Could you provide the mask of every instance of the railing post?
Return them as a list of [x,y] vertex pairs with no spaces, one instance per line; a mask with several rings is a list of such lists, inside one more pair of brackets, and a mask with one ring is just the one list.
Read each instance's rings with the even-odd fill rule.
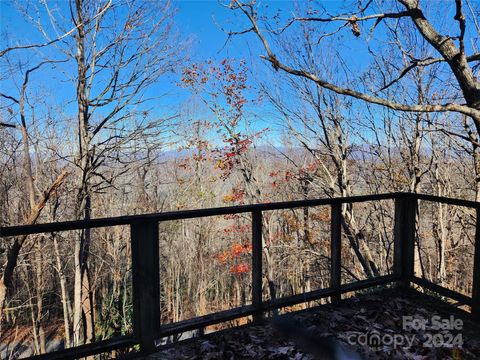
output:
[[331,297],[331,302],[335,304],[339,303],[341,299],[340,289],[341,285],[341,227],[342,207],[342,203],[335,203],[331,205],[331,232],[330,277],[330,288],[339,292]]
[[393,270],[394,274],[400,277],[399,287],[406,289],[410,287],[410,282],[414,275],[414,258],[415,236],[415,226],[417,207],[417,198],[413,196],[400,196],[395,199],[394,241],[394,263]]
[[262,241],[262,213],[259,209],[252,212],[252,301],[255,311],[253,318],[254,323],[260,323],[263,318],[262,293],[262,254],[263,250]]
[[476,208],[476,230],[475,237],[474,256],[473,277],[472,296],[472,300],[471,311],[472,315],[476,320],[480,321],[480,208]]
[[139,220],[131,224],[132,279],[133,293],[133,313],[134,335],[136,339],[140,342],[140,349],[142,353],[146,354],[154,352],[156,348],[155,341],[160,336],[160,287],[159,264],[159,237],[158,222],[155,220]]

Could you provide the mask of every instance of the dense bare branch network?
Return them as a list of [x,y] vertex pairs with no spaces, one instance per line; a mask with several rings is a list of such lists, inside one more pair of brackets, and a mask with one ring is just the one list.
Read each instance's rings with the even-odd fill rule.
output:
[[396,13],[387,13],[362,16],[320,18],[314,17],[295,17],[288,23],[287,27],[298,21],[309,21],[326,22],[341,21],[355,24],[359,21],[377,19],[374,28],[382,19],[393,18],[411,18],[419,33],[441,54],[442,58],[428,59],[415,61],[400,72],[399,76],[385,85],[380,91],[386,89],[398,81],[414,68],[420,66],[426,66],[440,62],[447,62],[461,89],[466,102],[465,104],[450,102],[439,104],[411,104],[401,103],[385,98],[337,85],[321,78],[315,74],[303,69],[290,66],[273,51],[268,39],[258,24],[258,16],[254,3],[246,3],[236,0],[231,8],[240,10],[248,19],[252,26],[251,31],[255,33],[261,42],[266,53],[262,58],[270,62],[276,71],[280,69],[292,75],[302,77],[314,81],[317,85],[340,94],[349,96],[375,104],[387,107],[395,110],[411,112],[458,112],[473,118],[478,130],[480,130],[480,85],[467,62],[479,61],[480,54],[474,54],[468,57],[464,55],[463,39],[465,24],[464,17],[461,11],[461,7],[457,4],[457,13],[455,17],[460,23],[461,33],[460,40],[460,50],[456,47],[451,38],[439,34],[425,17],[422,11],[418,6],[418,2],[407,0],[401,2],[407,10]]

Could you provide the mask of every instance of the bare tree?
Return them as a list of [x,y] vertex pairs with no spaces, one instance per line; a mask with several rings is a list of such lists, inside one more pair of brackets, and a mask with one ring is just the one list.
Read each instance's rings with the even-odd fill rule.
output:
[[[18,99],[14,96],[5,94],[0,92],[1,97],[18,106],[19,125],[10,125],[9,127],[17,128],[21,131],[21,135],[23,150],[23,172],[28,202],[28,215],[26,215],[26,224],[31,224],[35,223],[44,208],[46,203],[55,191],[62,183],[67,175],[67,171],[63,171],[52,184],[44,193],[39,195],[35,182],[30,147],[30,139],[28,131],[26,105],[27,107],[27,89],[31,74],[46,64],[53,63],[56,61],[45,61],[26,70]],[[7,294],[11,290],[13,273],[16,266],[21,249],[27,237],[24,236],[19,238],[14,239],[12,246],[8,249],[7,260],[4,266],[0,280],[0,328],[1,328]],[[37,306],[41,309],[41,304],[37,302]],[[37,297],[38,301],[41,301],[41,297]]]
[[[77,218],[90,219],[92,214],[91,199],[99,180],[108,183],[113,180],[105,178],[99,170],[109,153],[116,152],[122,144],[131,140],[132,136],[138,136],[146,126],[130,126],[126,124],[135,114],[137,108],[146,101],[145,90],[157,81],[160,76],[173,69],[177,60],[177,52],[172,43],[171,17],[172,11],[168,3],[164,4],[138,1],[134,2],[115,2],[107,1],[99,2],[75,0],[71,21],[76,27],[72,51],[77,66],[76,81],[78,132],[78,153],[76,163],[80,171],[78,179]],[[75,246],[75,280],[73,325],[75,345],[83,339],[88,342],[94,339],[94,318],[88,260],[90,241],[90,230],[83,231]],[[82,312],[85,319],[82,336],[81,326]]]
[[[358,6],[358,10],[352,10],[350,15],[344,16],[328,16],[324,17],[312,16],[312,12],[299,16],[294,16],[286,22],[285,26],[276,27],[272,19],[266,18],[266,28],[274,30],[262,30],[260,23],[260,19],[255,2],[247,3],[235,0],[231,4],[231,8],[244,14],[251,26],[244,31],[230,32],[230,35],[241,33],[252,32],[258,37],[266,53],[262,58],[271,63],[274,69],[284,71],[292,75],[309,79],[321,87],[337,93],[396,110],[411,112],[445,112],[452,111],[466,115],[472,119],[478,133],[480,133],[480,81],[474,76],[474,71],[470,64],[480,60],[480,53],[467,54],[465,36],[469,34],[467,27],[468,23],[463,7],[463,0],[457,0],[455,11],[452,17],[458,24],[458,35],[443,35],[427,18],[420,5],[420,1],[412,0],[401,0],[389,11],[374,12],[370,9],[374,6],[372,0]],[[403,54],[410,58],[410,64],[399,72],[398,76],[389,81],[385,79],[384,86],[372,94],[364,91],[355,90],[327,80],[321,75],[313,73],[308,69],[287,64],[292,62],[291,58],[282,58],[271,44],[271,37],[276,38],[288,30],[295,29],[294,25],[307,22],[317,25],[309,27],[309,32],[305,35],[318,40],[319,47],[323,38],[336,33],[346,27],[350,27],[356,37],[361,35],[359,24],[370,21],[374,23],[371,28],[371,33],[381,24],[385,23],[386,30],[393,29],[388,35]],[[387,97],[382,97],[378,95],[397,83],[411,70],[420,67],[426,67],[439,63],[445,63],[456,83],[452,85],[452,92],[455,96],[456,102],[450,101],[441,103],[435,98],[426,99],[424,103],[412,101],[408,103],[397,102]],[[400,29],[395,25],[409,20],[408,26],[414,26],[418,35],[426,41],[440,56],[435,58],[418,59],[401,45],[394,33]],[[325,23],[329,24],[336,23],[342,24],[335,30],[330,33],[323,32],[319,26]],[[455,90],[455,86],[459,87],[460,93]],[[461,103],[460,95],[466,103]]]
[[[150,138],[156,145],[160,139],[160,128],[167,120],[148,116],[151,110],[148,104],[159,94],[151,95],[147,90],[157,83],[160,77],[166,73],[174,70],[183,48],[174,43],[173,15],[175,11],[168,2],[132,1],[105,1],[73,0],[69,3],[70,11],[61,3],[53,3],[29,4],[45,15],[47,20],[45,24],[32,18],[26,4],[20,2],[17,7],[45,39],[43,43],[11,46],[0,52],[0,58],[13,52],[46,49],[54,56],[61,56],[76,65],[74,73],[65,72],[75,87],[77,111],[76,116],[77,140],[76,153],[66,159],[75,166],[77,183],[76,218],[89,219],[92,215],[92,195],[113,185],[115,178],[129,170],[129,165],[135,157],[132,144],[142,138]],[[73,343],[77,345],[86,341],[92,341],[95,336],[92,284],[89,275],[89,251],[91,240],[90,230],[84,230],[75,243],[75,274],[73,304]]]

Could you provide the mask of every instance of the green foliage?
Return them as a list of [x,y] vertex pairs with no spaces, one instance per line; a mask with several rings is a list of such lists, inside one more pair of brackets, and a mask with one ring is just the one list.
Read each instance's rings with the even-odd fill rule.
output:
[[130,284],[119,291],[117,295],[111,294],[102,301],[102,307],[96,322],[96,327],[97,341],[111,338],[130,333],[133,331],[133,314],[132,291],[131,285]]

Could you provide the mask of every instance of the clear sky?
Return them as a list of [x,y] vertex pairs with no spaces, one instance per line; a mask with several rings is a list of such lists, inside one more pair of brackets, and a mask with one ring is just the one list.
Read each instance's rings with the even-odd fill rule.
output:
[[[219,60],[229,57],[239,59],[251,56],[246,41],[248,37],[237,37],[233,43],[225,44],[227,35],[218,28],[215,21],[227,27],[236,25],[228,22],[232,12],[216,1],[211,1],[174,1],[173,6],[177,8],[176,17],[176,30],[179,34],[178,38],[182,41],[188,42],[187,55],[191,62],[201,62],[208,59]],[[42,43],[44,39],[34,27],[31,22],[27,22],[24,16],[19,12],[14,0],[0,0],[0,50],[8,46],[21,44]],[[179,76],[173,76],[162,82],[162,89],[171,93],[181,91],[176,84]],[[68,16],[69,9],[67,0],[49,0],[50,8],[57,8]],[[39,18],[44,24],[48,24],[45,14],[33,12],[33,7],[27,7],[25,12],[35,20]],[[19,57],[28,52],[29,56],[33,53],[28,50],[22,50],[11,54],[14,58],[18,53]],[[278,6],[286,6],[290,2],[278,2]],[[11,86],[8,81],[1,86],[7,87]],[[46,53],[49,49],[43,48],[41,52]],[[54,75],[54,73],[47,72],[47,74]]]
[[[260,61],[259,56],[262,52],[256,39],[250,34],[235,37],[226,43],[228,36],[219,27],[237,30],[242,27],[240,21],[244,21],[243,17],[238,17],[220,1],[212,0],[210,1],[174,1],[173,6],[177,9],[175,22],[179,40],[189,44],[186,51],[187,65],[194,62],[201,63],[207,60],[221,61],[226,58],[247,59],[251,73],[259,70],[263,73],[270,69]],[[20,7],[12,0],[0,0],[0,50],[9,46],[46,42],[31,23],[39,18],[44,25],[49,23],[42,6],[39,7],[40,12],[34,11],[35,7],[26,5],[28,2],[20,2]],[[32,75],[30,81],[30,89],[34,89],[44,97],[46,102],[54,103],[63,114],[57,117],[73,115],[76,111],[75,98],[75,81],[64,76],[74,64],[70,61],[67,65],[59,64],[52,68],[48,66]],[[158,101],[150,104],[157,116],[167,116],[179,111],[191,94],[178,86],[179,73],[163,77],[161,81],[144,94],[149,97],[162,95]],[[18,90],[22,80],[22,74],[27,63],[29,67],[37,62],[31,60],[36,52],[41,60],[41,55],[55,52],[54,58],[63,58],[53,47],[36,50],[22,50],[9,53],[12,61],[17,61],[22,72],[11,78],[3,78],[0,84],[2,92],[18,97]],[[68,0],[49,0],[49,9],[56,9],[68,18],[69,14]],[[275,7],[288,11],[291,7],[291,1],[274,1]],[[256,110],[257,115],[262,118],[269,115],[262,115],[262,111]],[[24,5],[24,15],[18,10]],[[265,126],[257,121],[259,129]],[[31,17],[30,21],[26,21],[27,16]],[[0,100],[5,105],[4,98]]]
[[[226,44],[227,36],[219,27],[219,25],[228,30],[244,30],[245,20],[244,16],[234,13],[224,5],[227,1],[210,1],[173,1],[173,6],[177,8],[175,23],[179,41],[189,43],[186,53],[188,60],[185,65],[194,62],[201,63],[209,59],[220,61],[225,58],[246,59],[253,81],[275,76],[275,72],[258,57],[265,52],[260,47],[259,41],[251,34],[236,36]],[[28,6],[26,1],[0,0],[0,49],[13,45],[44,42],[43,38],[30,22],[25,21],[25,15],[31,17],[33,21],[39,19],[44,23],[48,23],[43,9],[37,13],[34,6]],[[74,64],[71,62],[65,65],[59,64],[54,68],[46,68],[32,76],[31,84],[37,96],[41,97],[46,103],[55,103],[60,118],[74,115],[75,111],[75,78],[68,76]],[[148,91],[145,96],[155,96],[166,94],[152,104],[155,114],[159,116],[169,115],[180,110],[190,95],[187,91],[178,87],[179,73],[165,77]],[[348,61],[349,72],[356,75],[360,74],[363,68],[373,57],[368,51],[365,39],[354,37],[348,26],[337,35],[335,46]],[[293,1],[262,1],[262,13],[272,14],[279,12],[281,18],[290,17],[296,6]],[[36,63],[35,54],[39,55],[56,49],[50,47],[35,51],[23,50],[10,53],[12,61],[18,64],[17,68],[24,71],[26,63]],[[21,71],[15,76],[2,78],[0,84],[2,92],[17,95],[22,80]],[[57,9],[58,14],[69,17],[69,2],[65,0],[51,0],[47,2],[51,9]],[[345,2],[331,0],[318,2],[329,12],[333,14],[341,13]],[[255,108],[258,118],[270,122],[271,108],[265,104],[260,108]],[[385,30],[381,24],[376,31],[377,40],[383,41]],[[16,3],[25,6],[25,14],[19,13]],[[367,36],[369,23],[362,30],[362,38]],[[339,66],[336,57],[331,57],[332,67]],[[443,6],[448,3],[441,1],[437,2]],[[6,106],[3,99],[1,105]],[[61,58],[57,52],[56,57]]]

